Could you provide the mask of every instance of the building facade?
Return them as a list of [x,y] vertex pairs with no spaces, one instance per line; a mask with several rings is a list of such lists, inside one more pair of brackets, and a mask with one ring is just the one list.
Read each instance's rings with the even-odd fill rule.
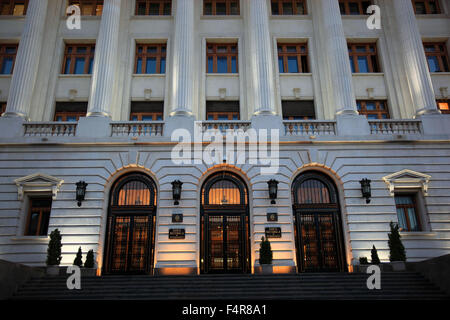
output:
[[[275,272],[348,271],[376,245],[381,261],[389,261],[388,236],[390,221],[399,225],[409,261],[418,261],[450,253],[450,160],[449,71],[450,0],[368,0],[92,0],[86,1],[34,0],[9,0],[0,2],[0,100],[3,114],[0,120],[0,259],[36,266],[45,265],[48,236],[53,229],[62,231],[62,265],[71,265],[78,249],[94,251],[99,273],[131,273],[162,274],[258,272],[260,239],[266,235],[271,242]],[[244,157],[240,163],[226,153],[211,161],[201,158],[174,161],[174,150],[197,150],[208,145],[192,138],[211,129],[221,132],[275,131],[268,144],[270,164],[260,144],[257,159],[251,157],[254,144],[248,138],[242,145]],[[77,181],[87,183],[84,199],[77,200]],[[362,193],[363,179],[370,180],[370,194]],[[180,148],[178,133],[192,134]],[[377,13],[382,20],[376,29]],[[275,165],[277,171],[264,170]],[[372,15],[366,14],[372,4]]]

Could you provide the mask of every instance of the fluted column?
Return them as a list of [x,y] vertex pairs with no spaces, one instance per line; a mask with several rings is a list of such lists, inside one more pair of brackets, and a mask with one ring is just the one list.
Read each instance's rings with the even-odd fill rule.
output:
[[437,108],[433,86],[424,50],[423,45],[412,4],[410,0],[397,0],[392,2],[397,29],[403,59],[405,64],[405,69],[412,98],[417,115],[433,113],[440,113]]
[[269,14],[266,0],[253,0],[249,2],[249,33],[251,45],[251,54],[250,58],[252,69],[252,77],[255,114],[276,114],[275,107],[274,75],[273,68],[272,46],[270,38],[269,25]]
[[314,19],[321,19],[323,30],[324,39],[323,44],[325,47],[328,58],[328,63],[330,71],[333,94],[333,98],[337,115],[346,114],[357,114],[355,97],[352,80],[352,74],[349,59],[348,49],[343,27],[338,0],[319,0],[319,12],[315,15]]
[[31,0],[28,6],[24,28],[19,45],[14,68],[9,94],[6,111],[4,117],[17,117],[28,118],[31,104],[33,91],[37,76],[39,61],[43,40],[48,0]]
[[119,33],[120,13],[121,0],[105,0],[102,15],[98,38],[96,44],[95,55],[90,94],[88,112],[87,116],[97,116],[110,117],[115,78],[115,70],[117,62],[118,42]]
[[173,63],[172,68],[173,72],[172,79],[172,102],[171,115],[186,115],[190,116],[192,113],[192,109],[194,93],[194,65],[194,58],[193,54],[194,48],[194,1],[190,0],[178,0],[176,9],[175,24],[174,47]]

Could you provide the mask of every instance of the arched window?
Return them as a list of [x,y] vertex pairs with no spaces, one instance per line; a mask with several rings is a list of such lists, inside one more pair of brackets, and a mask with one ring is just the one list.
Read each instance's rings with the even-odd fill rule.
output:
[[147,177],[139,174],[134,174],[132,175],[126,176],[117,182],[116,186],[113,193],[112,205],[120,207],[135,206],[156,206],[156,189],[153,182]]
[[323,175],[319,173],[311,172],[300,176],[294,181],[293,186],[293,194],[294,204],[303,206],[324,204],[325,205],[330,205],[337,204],[337,196],[335,187],[329,179]]
[[202,203],[205,205],[247,205],[247,190],[244,184],[241,179],[234,175],[226,172],[222,172],[210,178],[204,186],[202,192]]

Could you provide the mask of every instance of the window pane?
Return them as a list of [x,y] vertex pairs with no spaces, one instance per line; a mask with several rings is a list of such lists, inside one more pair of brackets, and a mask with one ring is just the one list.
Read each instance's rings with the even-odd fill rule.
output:
[[350,56],[349,61],[350,59],[350,64],[352,73],[355,73],[355,67],[353,59],[354,58]]
[[136,74],[141,74],[142,72],[142,58],[138,58],[137,60],[136,69]]
[[302,2],[298,2],[297,5],[297,13],[298,15],[302,15],[305,14],[304,6]]
[[237,61],[236,57],[232,57],[231,60],[231,72],[233,73],[237,73]]
[[340,2],[339,4],[341,15],[345,15],[345,4]]
[[419,231],[419,227],[416,216],[416,212],[415,212],[414,208],[408,208],[408,216],[410,224],[410,231]]
[[6,47],[5,52],[5,53],[10,54],[15,54],[16,52],[16,48],[14,47]]
[[31,215],[27,234],[30,235],[36,235],[39,221],[39,213],[38,211],[36,212],[32,212]]
[[84,74],[85,62],[85,58],[76,58],[75,63],[75,67],[74,74]]
[[208,73],[212,73],[214,72],[213,65],[214,65],[213,61],[213,57],[209,57],[208,60]]
[[206,3],[204,7],[204,15],[212,15],[212,4],[210,3]]
[[169,3],[165,3],[164,6],[164,15],[171,15],[171,4]]
[[293,14],[293,10],[292,3],[283,3],[283,14],[286,15],[291,15]]
[[279,66],[279,71],[280,73],[284,73],[285,71],[284,72],[284,67],[283,58],[281,57],[278,58]]
[[272,15],[279,15],[279,11],[278,4],[277,2],[272,2]]
[[92,57],[89,62],[89,65],[88,74],[92,74],[94,60]]
[[1,74],[10,74],[12,73],[13,65],[13,58],[8,57],[3,59],[3,63],[1,71]]
[[404,217],[404,212],[402,208],[397,208],[397,214],[398,218],[399,226],[401,229],[406,230],[408,229],[405,216]]
[[216,14],[219,15],[226,15],[226,3],[216,3]]
[[144,3],[139,3],[137,9],[137,15],[145,15],[146,13],[146,4]]
[[230,14],[233,15],[237,15],[239,14],[238,3],[236,2],[234,2],[230,4]]
[[299,72],[298,63],[297,57],[288,57],[288,67],[289,73],[297,73]]
[[438,59],[436,56],[428,56],[427,58],[430,70],[430,72],[440,72],[439,64]]
[[421,1],[417,1],[415,2],[416,14],[425,14],[426,12],[425,3]]
[[25,7],[24,4],[17,4],[13,6],[15,7],[14,8],[13,15],[16,16],[20,16],[24,15],[25,11]]
[[147,58],[146,65],[146,73],[149,74],[155,74],[156,72],[156,58]]
[[166,68],[166,60],[165,58],[161,58],[161,65],[160,72],[161,74],[165,74]]
[[79,53],[85,53],[87,52],[87,48],[85,47],[77,47],[77,48],[76,52]]
[[149,15],[159,15],[159,7],[160,7],[159,3],[151,3],[150,6],[149,11]]
[[366,104],[366,108],[368,111],[372,111],[376,110],[376,107],[374,102],[367,102]]
[[396,204],[401,205],[412,205],[414,203],[412,197],[410,196],[395,196],[395,200]]
[[153,116],[151,115],[146,115],[142,116],[142,121],[153,121]]
[[92,15],[93,10],[93,6],[90,4],[84,4],[81,8],[81,14],[84,15]]
[[217,72],[220,73],[226,73],[228,72],[227,61],[227,57],[218,57],[217,60]]
[[365,73],[369,72],[368,62],[366,57],[358,57],[358,62],[359,72],[361,73]]

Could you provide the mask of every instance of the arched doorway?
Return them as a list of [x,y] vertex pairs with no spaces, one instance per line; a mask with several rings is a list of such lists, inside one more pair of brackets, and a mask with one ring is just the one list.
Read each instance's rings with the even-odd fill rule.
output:
[[133,173],[124,176],[117,180],[113,186],[110,196],[106,237],[106,244],[104,264],[104,274],[151,274],[153,265],[154,237],[154,233],[156,213],[156,188],[154,183],[150,178],[145,175],[137,173]]
[[341,219],[337,190],[334,184],[328,177],[321,173],[313,171],[299,175],[295,180],[292,186],[293,208],[298,267],[298,272],[342,271],[346,270]]
[[248,198],[248,191],[244,182],[237,176],[229,172],[220,172],[210,177],[204,184],[201,191],[201,273],[247,273],[250,269],[249,221]]

